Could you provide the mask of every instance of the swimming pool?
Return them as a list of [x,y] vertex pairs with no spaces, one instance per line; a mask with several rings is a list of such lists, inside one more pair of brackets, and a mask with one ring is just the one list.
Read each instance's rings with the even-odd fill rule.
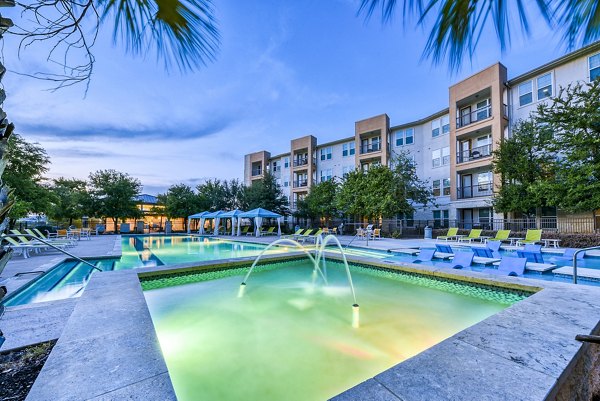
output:
[[353,265],[351,271],[360,310],[360,328],[356,329],[351,326],[351,305],[353,301],[343,267],[339,262],[327,261],[328,285],[310,280],[313,265],[305,259],[261,266],[252,274],[243,298],[236,297],[239,285],[248,268],[217,272],[144,280],[142,286],[174,388],[179,400],[211,399],[286,400],[327,399],[477,323],[524,298],[525,294],[413,274],[395,273]]
[[[118,258],[112,258],[89,260],[103,271],[134,269],[158,266],[255,256],[265,249],[266,245],[213,238],[192,236],[122,236],[122,256]],[[75,297],[79,296],[96,270],[85,264],[74,260],[67,260],[51,269],[43,275],[32,281],[3,300],[2,304],[6,306],[13,306]],[[287,251],[288,247],[276,247],[267,251],[268,255]]]

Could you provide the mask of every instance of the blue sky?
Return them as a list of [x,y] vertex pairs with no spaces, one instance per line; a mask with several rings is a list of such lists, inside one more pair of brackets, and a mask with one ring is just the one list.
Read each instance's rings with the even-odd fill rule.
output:
[[[9,72],[33,73],[46,67],[44,45],[33,48],[16,59],[16,37],[5,37],[4,62],[9,71],[3,81],[8,96],[4,108],[17,127],[17,131],[30,141],[38,141],[48,152],[52,161],[49,177],[85,177],[94,170],[112,168],[126,172],[140,179],[148,193],[163,192],[169,185],[182,182],[195,185],[208,178],[242,178],[244,153],[266,149],[275,154],[289,150],[290,139],[311,133],[323,142],[353,135],[355,121],[386,112],[394,125],[418,119],[447,107],[449,85],[498,61],[505,63],[511,78],[566,53],[557,35],[542,26],[535,26],[530,39],[514,38],[510,50],[503,55],[491,31],[485,33],[472,61],[466,60],[458,73],[450,73],[446,65],[435,66],[420,57],[429,33],[411,23],[404,27],[400,17],[385,26],[375,17],[367,23],[356,15],[359,1],[345,0],[258,1],[214,0],[221,33],[221,45],[217,60],[201,70],[183,75],[175,71],[167,71],[151,57],[143,58],[126,55],[121,45],[113,46],[110,25],[102,29],[94,51],[97,60],[89,91],[84,98],[84,85],[48,92],[49,84]],[[18,23],[19,15],[8,15]]]

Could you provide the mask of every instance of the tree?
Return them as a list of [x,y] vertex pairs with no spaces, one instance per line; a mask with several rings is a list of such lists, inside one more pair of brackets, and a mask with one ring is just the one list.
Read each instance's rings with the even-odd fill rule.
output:
[[[402,4],[402,11],[405,23],[410,17],[417,16],[418,25],[425,25],[432,15],[435,21],[424,51],[424,57],[431,57],[435,63],[439,63],[447,56],[451,69],[457,69],[466,56],[472,57],[485,26],[493,25],[502,50],[510,44],[511,33],[510,28],[516,22],[514,18],[510,18],[510,13],[516,11],[521,29],[525,34],[529,34],[529,22],[533,19],[536,24],[541,19],[556,32],[563,33],[563,41],[572,49],[577,43],[588,44],[600,38],[600,8],[597,0],[540,0],[529,2],[518,0],[511,2],[499,0],[431,0],[423,4],[423,0],[361,0],[359,11],[368,19],[379,8],[383,22],[389,22],[395,14],[398,4]],[[542,17],[532,14],[533,10],[537,11]]]
[[308,217],[314,219],[323,217],[327,223],[333,217],[338,215],[336,198],[338,194],[339,185],[335,180],[327,180],[312,186],[308,194],[303,200],[298,202],[298,210],[297,215],[300,217]]
[[202,202],[208,210],[215,211],[227,209],[228,205],[227,192],[224,182],[218,179],[209,179],[203,184],[197,186],[198,195]]
[[69,226],[73,224],[73,219],[79,218],[86,214],[86,208],[89,204],[89,194],[87,190],[87,182],[83,180],[62,178],[55,179],[50,187],[53,197],[52,203],[48,213],[49,217],[58,220],[69,219]]
[[111,218],[115,225],[115,231],[118,232],[118,222],[127,218],[137,218],[141,217],[141,212],[136,204],[135,198],[140,192],[142,187],[140,181],[127,174],[113,170],[100,170],[90,174],[89,179],[91,188],[90,191],[95,209],[94,213],[96,217]]
[[245,192],[246,188],[242,182],[236,179],[228,181],[224,181],[224,186],[226,197],[227,209],[233,210],[238,209],[246,209],[245,196]]
[[396,202],[396,213],[406,216],[414,214],[415,209],[415,205],[425,206],[430,205],[435,205],[435,199],[431,187],[428,182],[419,178],[416,170],[416,166],[414,160],[408,157],[408,153],[399,152],[392,161],[394,182],[394,187]]
[[287,206],[288,202],[283,194],[279,185],[278,185],[274,176],[267,171],[262,179],[255,182],[245,190],[245,203],[247,209],[254,209],[260,207],[274,212],[283,215],[289,214],[289,210]]
[[38,213],[46,213],[50,206],[51,198],[51,194],[44,182],[44,174],[48,171],[48,167],[50,160],[44,148],[37,143],[30,143],[23,139],[20,135],[13,133],[8,143],[6,151],[6,167],[2,179],[7,186],[14,189],[13,195],[16,203],[10,215],[13,219],[23,217],[29,212]]
[[552,138],[552,133],[547,125],[541,123],[536,118],[518,121],[512,129],[512,136],[503,140],[493,153],[493,168],[495,173],[501,176],[501,187],[494,197],[493,203],[495,209],[501,212],[507,212],[528,213],[533,210],[549,205],[548,199],[543,194],[542,186],[550,180],[553,175],[552,165],[556,156],[550,150]]
[[547,126],[553,134],[550,149],[558,155],[552,168],[555,172],[555,181],[542,188],[555,206],[571,212],[585,212],[600,209],[600,78],[591,83],[571,85],[560,89],[558,95],[547,104],[542,104],[538,107],[536,119]]
[[169,219],[176,218],[184,218],[184,229],[187,230],[187,217],[195,213],[199,212],[201,208],[200,203],[200,199],[189,185],[182,184],[170,186],[166,194],[162,194],[158,196],[160,202],[164,207],[164,212]]

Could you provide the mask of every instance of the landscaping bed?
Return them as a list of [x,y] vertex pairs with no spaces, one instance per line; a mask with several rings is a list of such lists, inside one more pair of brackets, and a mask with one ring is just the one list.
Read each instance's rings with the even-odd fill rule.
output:
[[8,401],[19,400],[24,400],[41,370],[53,347],[56,341],[54,340],[19,349],[0,353],[0,399]]

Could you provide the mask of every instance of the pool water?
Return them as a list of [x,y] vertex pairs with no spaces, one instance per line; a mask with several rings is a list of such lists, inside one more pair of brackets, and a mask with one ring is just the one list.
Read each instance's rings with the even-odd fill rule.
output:
[[343,265],[332,261],[327,262],[328,286],[320,280],[312,284],[312,264],[304,260],[260,266],[249,278],[244,297],[236,297],[245,269],[177,277],[141,282],[178,400],[306,400],[327,399],[420,352],[500,311],[524,297],[523,295],[420,276],[387,272],[353,266],[352,276],[360,309],[360,328],[354,329],[351,324],[352,298]]
[[[265,249],[267,245],[231,241],[214,238],[187,236],[122,236],[122,258],[113,258],[88,260],[103,271],[145,268],[157,266],[245,257],[250,256],[256,256]],[[71,259],[56,266],[43,275],[32,281],[3,300],[2,304],[6,306],[13,306],[76,297],[80,295],[93,274],[98,271],[85,264]],[[267,255],[284,252],[289,248],[283,247],[276,247],[267,251]]]

